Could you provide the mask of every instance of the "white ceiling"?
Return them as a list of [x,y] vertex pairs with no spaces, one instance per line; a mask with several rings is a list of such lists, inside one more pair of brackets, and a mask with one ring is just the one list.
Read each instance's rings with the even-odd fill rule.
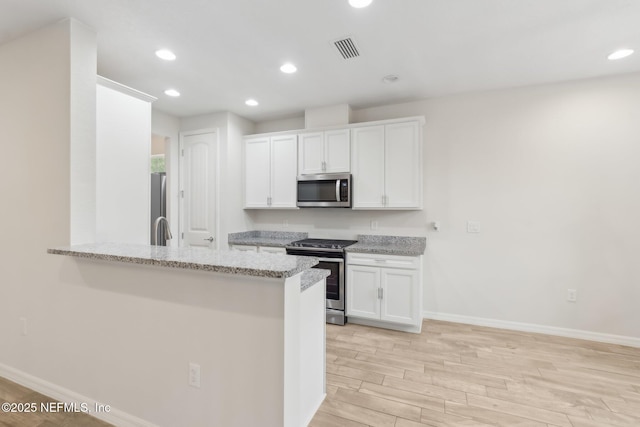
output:
[[[343,0],[0,0],[0,43],[63,18],[72,16],[94,28],[98,35],[98,73],[103,76],[158,97],[155,108],[180,117],[228,110],[256,121],[301,114],[305,108],[347,103],[355,108],[442,95],[640,71],[640,0],[374,0],[370,8],[353,9]],[[361,58],[343,60],[330,42],[350,35],[360,47]],[[611,62],[605,56],[619,47],[634,47],[638,52],[631,57]],[[155,49],[169,48],[179,56],[175,62],[163,62],[154,56]],[[278,69],[285,60],[297,64],[299,73],[287,76]],[[181,98],[169,98],[162,92],[170,86],[182,92]],[[395,73],[401,79],[395,84],[382,83],[382,76]],[[250,108],[243,103],[248,97],[257,99],[261,106]]]

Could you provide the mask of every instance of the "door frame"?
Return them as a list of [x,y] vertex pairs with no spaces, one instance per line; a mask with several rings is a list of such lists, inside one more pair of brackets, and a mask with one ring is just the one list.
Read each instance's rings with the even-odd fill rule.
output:
[[215,169],[215,177],[216,181],[215,186],[214,202],[215,206],[215,223],[214,227],[216,235],[214,249],[220,250],[220,207],[219,202],[220,198],[219,194],[220,190],[220,139],[219,128],[206,128],[202,129],[187,131],[181,131],[179,134],[179,174],[179,212],[178,247],[184,246],[184,240],[183,236],[184,230],[184,175],[185,171],[184,160],[184,137],[188,136],[215,133],[215,151],[216,159],[214,167]]

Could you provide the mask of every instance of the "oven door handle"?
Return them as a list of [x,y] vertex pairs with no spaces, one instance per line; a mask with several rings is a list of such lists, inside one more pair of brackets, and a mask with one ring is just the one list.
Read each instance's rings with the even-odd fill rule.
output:
[[344,259],[338,258],[319,258],[318,256],[318,260],[324,262],[331,262],[340,263],[344,264]]

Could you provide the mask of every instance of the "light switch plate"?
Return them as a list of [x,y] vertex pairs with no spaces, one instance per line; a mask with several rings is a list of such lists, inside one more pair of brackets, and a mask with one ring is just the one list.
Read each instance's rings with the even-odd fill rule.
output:
[[199,364],[193,363],[189,363],[189,377],[188,384],[193,387],[198,388],[202,387],[201,386],[201,368]]
[[478,221],[471,221],[471,220],[467,222],[467,232],[470,233],[480,233],[480,222]]

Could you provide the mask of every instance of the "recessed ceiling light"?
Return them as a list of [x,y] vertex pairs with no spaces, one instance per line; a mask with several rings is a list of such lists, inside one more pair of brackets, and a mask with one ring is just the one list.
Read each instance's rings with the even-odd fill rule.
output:
[[174,89],[166,89],[164,93],[169,96],[174,97],[179,97],[181,93]]
[[363,8],[369,6],[372,2],[372,0],[349,0],[349,3],[352,7],[357,8]]
[[176,55],[172,52],[170,50],[164,49],[160,49],[155,52],[156,56],[164,60],[171,61],[175,60],[176,59]]
[[254,99],[249,99],[245,101],[245,104],[249,106],[257,106],[260,104]]
[[400,78],[396,75],[391,74],[383,77],[382,80],[385,83],[389,84],[397,82],[399,79]]
[[284,63],[280,68],[281,72],[289,74],[294,73],[297,71],[297,67],[294,64],[290,63]]
[[608,57],[609,60],[615,60],[624,58],[629,56],[634,53],[634,49],[620,49],[610,54]]

